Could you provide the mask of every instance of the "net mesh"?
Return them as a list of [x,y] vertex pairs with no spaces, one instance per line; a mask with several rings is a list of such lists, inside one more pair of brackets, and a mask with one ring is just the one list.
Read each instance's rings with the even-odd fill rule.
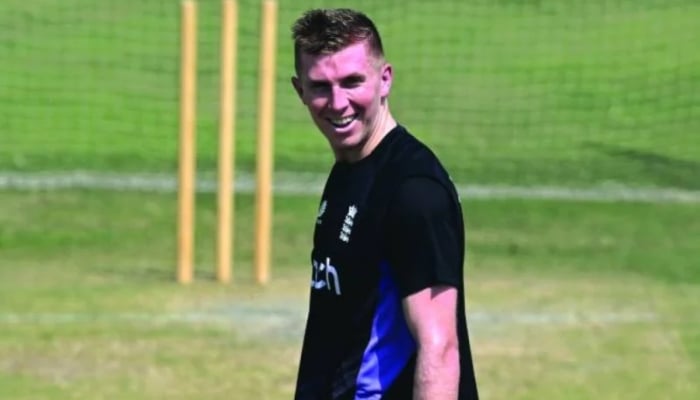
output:
[[[383,36],[387,57],[394,67],[395,80],[390,101],[395,117],[436,151],[457,181],[466,183],[575,186],[614,181],[629,185],[700,189],[700,55],[699,4],[693,1],[620,0],[570,1],[383,1],[357,0],[341,4],[363,10],[375,20]],[[0,5],[0,169],[7,171],[97,171],[115,173],[156,172],[173,173],[177,167],[179,47],[180,1],[4,0]],[[289,26],[307,8],[337,6],[338,2],[314,0],[279,0],[275,140],[276,171],[324,173],[331,165],[331,153],[289,84],[293,68]],[[199,25],[197,166],[203,174],[216,169],[219,71],[220,0],[203,0],[199,2]],[[240,0],[237,114],[237,161],[240,171],[254,170],[260,24],[260,1]]]

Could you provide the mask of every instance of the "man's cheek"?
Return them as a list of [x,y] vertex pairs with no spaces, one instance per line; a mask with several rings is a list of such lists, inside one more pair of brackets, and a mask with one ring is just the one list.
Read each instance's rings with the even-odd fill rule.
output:
[[326,101],[324,98],[320,97],[313,97],[309,99],[308,99],[307,103],[312,109],[317,110],[322,110],[326,103]]

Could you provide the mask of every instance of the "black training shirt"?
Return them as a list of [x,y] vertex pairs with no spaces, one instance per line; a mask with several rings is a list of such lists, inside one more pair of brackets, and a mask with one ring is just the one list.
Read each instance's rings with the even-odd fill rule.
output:
[[457,316],[461,366],[460,399],[477,399],[464,307],[464,232],[460,203],[454,187],[443,167],[430,150],[400,126],[396,126],[368,156],[355,163],[337,162],[330,172],[321,199],[315,225],[311,262],[310,303],[295,396],[297,400],[342,399],[411,399],[417,347],[404,318],[401,302],[405,296],[435,285],[449,285],[458,289]]

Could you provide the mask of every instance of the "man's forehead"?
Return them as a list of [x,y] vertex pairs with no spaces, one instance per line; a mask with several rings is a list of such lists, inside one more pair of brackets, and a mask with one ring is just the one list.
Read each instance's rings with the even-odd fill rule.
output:
[[375,66],[377,61],[371,53],[367,44],[363,42],[359,42],[346,47],[330,54],[320,54],[316,55],[307,53],[301,53],[300,58],[301,73],[308,76],[313,79],[317,75],[339,74],[338,75],[367,72]]

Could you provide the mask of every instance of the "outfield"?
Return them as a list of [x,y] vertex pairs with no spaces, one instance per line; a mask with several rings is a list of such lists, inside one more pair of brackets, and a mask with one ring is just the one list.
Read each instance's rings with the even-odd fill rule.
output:
[[[141,399],[171,398],[180,399],[289,399],[293,385],[308,287],[308,230],[313,224],[317,199],[308,197],[276,197],[273,282],[266,288],[256,288],[251,279],[251,196],[239,196],[234,285],[217,285],[213,277],[214,196],[198,196],[197,282],[190,287],[178,287],[173,280],[175,198],[167,194],[58,191],[54,192],[0,193],[3,253],[0,274],[0,399],[73,399],[84,398]],[[697,268],[699,227],[698,205],[620,204],[514,201],[465,201],[469,228],[468,299],[476,364],[484,398],[493,399],[696,399],[700,391],[696,378],[700,364],[700,275]]]
[[[398,116],[441,155],[459,185],[472,189],[463,199],[468,231],[467,300],[478,380],[484,399],[700,399],[700,104],[699,6],[694,1],[615,0],[580,2],[358,1],[352,2],[376,16],[397,74],[392,102]],[[328,150],[287,84],[292,68],[287,26],[302,9],[331,1],[281,1],[280,18],[275,163],[281,185],[298,182],[275,196],[272,282],[259,288],[252,281],[253,199],[247,191],[237,192],[234,282],[226,287],[214,281],[215,198],[210,187],[197,195],[196,281],[186,288],[175,284],[176,194],[162,180],[176,176],[178,1],[72,0],[3,0],[0,4],[0,302],[0,399],[290,399],[293,388],[308,294],[310,235],[318,204],[315,186],[303,182],[303,174],[322,175],[331,162]],[[218,0],[202,0],[201,13],[198,163],[200,180],[212,180],[216,164]],[[257,0],[241,0],[238,157],[239,177],[254,166]],[[85,187],[56,188],[56,183],[77,173]],[[129,186],[140,174],[157,174],[141,186]],[[673,201],[666,192],[688,201]]]

